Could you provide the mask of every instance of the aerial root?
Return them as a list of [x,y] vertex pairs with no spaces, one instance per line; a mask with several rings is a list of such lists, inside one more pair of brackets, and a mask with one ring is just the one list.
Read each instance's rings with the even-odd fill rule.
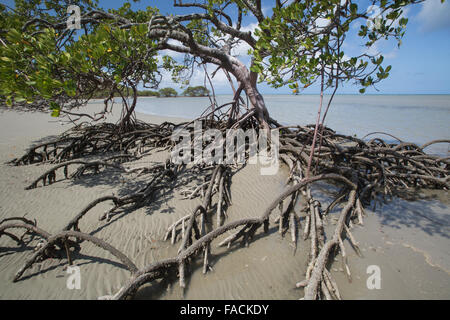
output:
[[[14,282],[18,281],[26,270],[32,267],[32,265],[41,259],[45,259],[48,255],[47,254],[48,250],[56,246],[60,247],[60,249],[65,248],[69,243],[67,238],[71,237],[90,242],[99,247],[109,252],[113,255],[133,274],[139,270],[137,268],[131,260],[118,250],[107,243],[106,242],[91,235],[75,231],[63,231],[48,238],[43,246],[32,255],[19,270],[15,275],[13,280]],[[70,256],[68,256],[68,260],[71,264]],[[69,251],[67,248],[67,254]]]
[[[278,206],[280,202],[289,197],[312,182],[323,180],[333,180],[343,182],[353,186],[353,185],[347,178],[334,174],[330,174],[306,179],[300,183],[289,188],[273,201],[260,218],[243,219],[227,223],[214,229],[208,233],[204,234],[198,239],[194,241],[189,246],[185,245],[191,236],[193,228],[193,223],[200,215],[206,215],[208,211],[200,204],[189,217],[183,217],[169,227],[170,232],[166,232],[165,239],[168,239],[169,234],[173,234],[174,227],[182,225],[180,221],[188,221],[180,249],[176,257],[153,264],[140,271],[123,287],[114,295],[110,298],[118,299],[122,299],[127,297],[134,292],[138,286],[155,279],[154,275],[155,270],[169,269],[175,267],[178,269],[179,284],[183,288],[186,284],[185,280],[186,274],[186,264],[192,258],[200,253],[203,253],[203,271],[205,272],[210,268],[209,263],[209,257],[211,253],[211,242],[220,236],[234,229],[239,229],[224,240],[220,242],[218,246],[230,245],[235,242],[241,239],[241,245],[247,245],[260,227],[264,225],[264,231],[268,232],[269,218],[274,209]],[[217,180],[221,168],[219,165],[214,171],[209,184],[208,191],[210,191]],[[210,209],[209,202],[211,193],[207,191],[207,195],[202,202]],[[336,289],[332,289],[333,293],[329,293],[333,295]]]
[[90,155],[103,154],[110,152],[115,152],[124,153],[136,156],[145,154],[144,146],[149,148],[160,147],[167,147],[170,143],[170,139],[175,125],[168,122],[158,125],[152,125],[141,122],[137,122],[125,132],[119,128],[119,125],[108,123],[89,125],[85,123],[78,125],[62,134],[57,138],[52,141],[33,146],[20,158],[14,159],[8,163],[18,166],[37,163],[50,162],[54,163],[68,161],[83,157]]
[[[309,257],[304,279],[295,285],[304,288],[304,299],[342,299],[331,273],[327,268],[331,258],[340,253],[345,274],[351,279],[351,272],[343,241],[347,240],[357,254],[361,256],[361,251],[351,229],[355,224],[362,225],[365,214],[364,207],[404,192],[409,192],[421,188],[448,189],[450,180],[449,176],[450,158],[426,155],[422,150],[435,143],[448,143],[448,140],[439,140],[420,146],[400,141],[394,145],[376,137],[368,141],[342,135],[324,127],[320,137],[323,143],[320,148],[312,150],[311,145],[314,130],[311,126],[301,127],[280,128],[280,159],[289,166],[288,184],[285,190],[271,203],[260,217],[227,222],[226,209],[232,205],[230,188],[232,165],[194,166],[193,170],[198,170],[204,173],[211,171],[200,184],[181,190],[184,197],[191,199],[200,197],[201,203],[189,214],[177,219],[167,228],[164,238],[174,244],[180,240],[180,247],[175,257],[153,263],[140,270],[127,258],[102,241],[80,232],[78,226],[80,219],[99,203],[110,201],[114,205],[99,218],[108,220],[120,210],[133,210],[151,201],[161,189],[170,188],[181,167],[171,164],[149,168],[124,169],[126,173],[154,174],[148,184],[137,192],[122,197],[106,196],[93,201],[67,224],[62,232],[52,237],[28,221],[0,221],[0,235],[5,235],[19,243],[21,238],[11,233],[11,229],[25,229],[27,233],[35,233],[44,240],[43,244],[24,267],[22,273],[34,263],[50,254],[49,249],[63,251],[71,264],[70,249],[77,244],[68,238],[94,242],[106,250],[115,252],[115,256],[131,271],[132,276],[118,292],[108,298],[123,299],[134,295],[142,284],[166,277],[169,272],[178,272],[179,283],[182,288],[186,287],[186,278],[192,261],[197,257],[203,257],[203,274],[211,270],[212,241],[218,240],[218,246],[230,247],[239,241],[242,246],[248,246],[260,228],[267,233],[271,223],[275,223],[282,236],[289,232],[295,251],[299,237],[309,241],[307,248]],[[16,165],[43,162],[61,162],[100,152],[119,152],[130,157],[138,157],[154,147],[172,148],[174,143],[169,139],[176,125],[168,123],[159,126],[149,125],[116,135],[112,125],[82,126],[63,135],[56,141],[34,147],[24,156],[11,162]],[[330,181],[340,189],[326,209],[314,196],[310,184],[324,180]],[[69,178],[68,165],[75,164],[68,161],[40,176],[31,186],[36,187],[39,182],[46,184],[55,182],[57,170],[62,168],[65,178]],[[326,219],[339,207],[340,212],[332,237],[327,237],[325,231]],[[257,127],[257,122],[252,117],[238,116],[234,123],[243,128]],[[78,163],[80,170],[70,177],[79,177],[89,170],[98,171],[102,165],[96,166],[92,163]],[[204,120],[203,124],[223,131],[227,129],[227,121]],[[312,151],[312,172],[304,172]],[[270,219],[276,208],[280,210],[275,222]],[[193,128],[188,123],[185,127],[192,132]],[[216,214],[215,225],[212,218]]]
[[[228,192],[231,181],[230,177],[231,173],[229,168],[222,165],[217,165],[214,169],[208,180],[200,185],[201,187],[206,189],[203,195],[202,205],[198,206],[193,213],[185,216],[176,221],[168,227],[163,240],[167,240],[170,235],[172,244],[176,243],[177,235],[181,233],[182,245],[180,246],[179,253],[186,245],[188,241],[192,243],[191,235],[194,234],[196,239],[205,234],[205,222],[207,218],[207,214],[210,210],[212,208],[211,203],[214,195],[217,194],[216,225],[220,226],[226,217],[225,211],[227,206],[231,205],[231,200]],[[196,221],[197,217],[200,217],[200,221]]]
[[[15,217],[11,218],[5,219],[0,223],[0,236],[5,235],[9,237],[15,241],[19,245],[23,245],[25,244],[23,240],[25,236],[29,234],[38,236],[42,239],[48,239],[51,235],[47,232],[37,227],[35,222],[25,219],[21,217]],[[6,231],[10,229],[23,229],[26,231],[19,237],[13,234],[8,231]],[[13,221],[15,220],[24,221],[22,222],[17,222],[3,223],[9,221]]]
[[78,226],[79,222],[89,211],[102,202],[111,201],[113,202],[113,207],[105,212],[99,218],[100,221],[104,220],[109,221],[116,211],[122,208],[129,207],[136,208],[145,204],[146,201],[149,201],[155,193],[164,188],[167,188],[170,184],[174,177],[171,167],[164,170],[159,170],[146,186],[134,193],[120,197],[114,196],[115,195],[101,197],[95,200],[90,203],[66,225],[63,229],[65,231],[72,229],[79,231]]
[[[64,179],[80,179],[87,171],[91,171],[95,174],[98,174],[102,168],[110,167],[124,172],[127,170],[119,163],[124,159],[128,159],[135,158],[134,156],[126,155],[118,155],[99,161],[91,161],[91,162],[75,160],[59,164],[46,172],[40,176],[28,186],[24,189],[28,190],[32,189],[37,188],[39,181],[44,186],[52,184],[56,182],[57,174],[56,174],[59,169],[63,169]],[[69,166],[78,166],[75,172],[69,175]],[[113,161],[115,160],[119,160],[119,162]]]
[[350,278],[351,276],[350,271],[346,259],[346,255],[342,240],[342,234],[348,215],[352,209],[356,201],[356,189],[350,190],[349,198],[346,205],[343,208],[340,214],[338,223],[337,223],[333,237],[324,244],[314,260],[313,267],[308,278],[307,275],[307,284],[305,287],[305,300],[316,299],[319,293],[319,287],[321,288],[325,286],[323,273],[330,254],[336,245],[340,248],[346,273]]

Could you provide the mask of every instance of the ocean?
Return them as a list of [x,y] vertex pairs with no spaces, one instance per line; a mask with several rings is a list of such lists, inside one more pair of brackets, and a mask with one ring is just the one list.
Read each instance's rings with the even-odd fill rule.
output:
[[[370,133],[379,131],[391,134],[405,141],[413,142],[419,145],[435,139],[450,139],[450,95],[336,95],[333,100],[324,125],[340,133],[348,135],[355,135],[361,138]],[[303,125],[315,123],[319,104],[319,95],[263,95],[266,105],[272,118],[276,119],[279,123],[289,125]],[[211,104],[208,97],[196,98],[187,97],[169,98],[140,97],[135,111],[147,114],[193,119],[201,115],[204,110]],[[430,153],[442,155],[450,155],[450,144],[441,143],[429,147],[425,150]],[[219,105],[232,101],[232,95],[217,95],[216,99]],[[331,96],[324,95],[323,113]],[[388,141],[394,141],[391,137],[378,134],[368,138],[378,136]]]

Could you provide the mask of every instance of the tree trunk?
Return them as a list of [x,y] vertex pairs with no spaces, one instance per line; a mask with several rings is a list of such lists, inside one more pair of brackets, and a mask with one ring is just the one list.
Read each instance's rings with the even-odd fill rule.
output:
[[247,67],[243,63],[238,66],[233,66],[233,70],[229,70],[243,86],[243,90],[244,89],[249,99],[253,109],[255,110],[255,115],[258,120],[261,128],[269,130],[270,129],[269,122],[270,117],[263,98],[257,88],[257,80],[258,74],[254,72],[249,71]]
[[258,91],[256,83],[248,85],[246,83],[244,89],[252,105],[255,110],[255,114],[262,129],[270,129],[268,122],[269,122],[269,114],[265,104],[265,102],[262,96]]
[[[133,100],[130,106],[131,107],[128,107],[128,103],[124,100],[125,104],[125,108],[124,113],[120,122],[119,126],[122,132],[126,132],[132,130],[134,130],[134,122],[133,115],[134,117],[134,112],[137,102],[137,97],[138,93],[136,87],[132,85],[133,96]],[[122,99],[126,99],[123,96]]]

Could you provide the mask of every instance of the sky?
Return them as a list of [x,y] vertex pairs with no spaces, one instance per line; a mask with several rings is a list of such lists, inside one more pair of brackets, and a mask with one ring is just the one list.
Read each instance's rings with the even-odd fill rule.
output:
[[[376,89],[370,88],[365,92],[369,94],[450,94],[450,1],[446,0],[443,5],[440,0],[427,0],[420,4],[409,6],[402,15],[409,19],[405,34],[400,48],[392,41],[386,41],[375,45],[370,50],[384,55],[384,66],[392,65],[390,76],[377,85]],[[148,6],[157,6],[163,14],[181,14],[190,12],[191,8],[172,8],[173,0],[142,0],[137,3],[131,2],[132,8],[143,9]],[[218,72],[213,80],[216,94],[227,94],[232,93],[228,80],[222,72]],[[358,38],[350,35],[346,41],[344,48],[347,55],[362,53],[366,49]],[[259,88],[262,94],[288,94],[292,92],[288,87],[275,89],[265,84],[260,84]],[[340,88],[337,94],[357,94],[360,87],[349,83]],[[124,1],[118,0],[99,0],[100,6],[106,9],[120,7]],[[195,72],[190,85],[204,85],[204,73],[200,69]],[[246,54],[247,48],[243,45],[233,52],[243,61],[249,63],[250,59]],[[255,19],[248,18],[243,20],[243,29],[253,31],[257,23]],[[263,10],[265,14],[269,14],[276,0],[263,0]],[[318,83],[304,90],[301,94],[317,94],[319,90]],[[167,75],[159,87],[169,86],[178,89],[179,85],[173,83]],[[177,59],[182,59],[182,55],[177,53],[165,52]],[[11,5],[14,0],[0,0],[0,3]],[[366,6],[366,0],[360,1],[360,7]],[[216,69],[211,66],[207,70],[211,72]],[[355,24],[354,33],[359,28]]]

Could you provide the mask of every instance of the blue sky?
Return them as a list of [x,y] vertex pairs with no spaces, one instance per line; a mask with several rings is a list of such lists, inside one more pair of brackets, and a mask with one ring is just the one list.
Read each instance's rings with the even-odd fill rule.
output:
[[[450,4],[448,0],[442,5],[439,0],[427,0],[423,3],[411,6],[403,13],[409,20],[405,36],[399,49],[394,42],[379,43],[372,50],[382,53],[385,57],[385,65],[392,65],[391,75],[377,86],[378,91],[370,88],[366,93],[389,94],[450,94]],[[193,9],[173,8],[171,0],[142,0],[137,3],[132,3],[133,8],[142,9],[148,6],[156,6],[164,13],[180,14],[189,12]],[[365,51],[357,37],[350,36],[345,46],[345,51],[350,55]],[[224,75],[218,74],[214,80],[216,93],[232,93],[228,83]],[[264,84],[260,84],[261,92],[267,94],[281,94],[292,92],[289,88],[274,89]],[[100,6],[107,8],[116,8],[121,6],[124,1],[118,0],[99,0]],[[359,87],[347,84],[337,92],[341,94],[349,94],[358,93]],[[191,84],[196,85],[203,84],[202,70],[198,70],[195,74]],[[255,26],[255,20],[247,19],[242,22],[245,29],[252,30]],[[267,14],[275,2],[274,0],[263,0],[263,8]],[[303,91],[304,94],[315,94],[319,92],[318,85],[314,85]],[[163,81],[162,86],[169,86],[178,87],[167,78]],[[246,49],[242,48],[240,58],[247,62],[249,60],[245,55]],[[12,4],[13,0],[0,0],[4,4]],[[365,0],[360,3],[361,7],[365,6]],[[177,58],[181,58],[181,55],[173,54]]]

